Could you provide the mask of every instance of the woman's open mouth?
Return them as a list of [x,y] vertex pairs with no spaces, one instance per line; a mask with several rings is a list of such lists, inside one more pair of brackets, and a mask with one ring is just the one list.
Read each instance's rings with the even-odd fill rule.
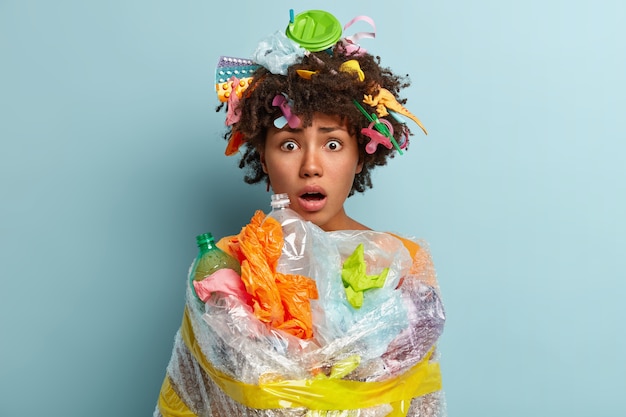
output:
[[320,210],[325,206],[326,202],[326,195],[321,192],[315,191],[307,192],[301,194],[298,199],[299,206],[306,211],[316,211]]

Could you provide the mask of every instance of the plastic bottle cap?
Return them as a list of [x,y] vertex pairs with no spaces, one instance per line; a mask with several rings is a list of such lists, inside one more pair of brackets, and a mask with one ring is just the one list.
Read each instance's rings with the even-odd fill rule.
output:
[[336,43],[341,37],[343,30],[339,21],[331,14],[327,12],[319,10],[312,10],[300,13],[287,25],[286,35],[306,49],[313,52],[322,51],[329,48]]
[[271,202],[270,204],[272,208],[281,208],[288,207],[290,203],[290,198],[289,200],[288,194],[282,193],[278,194],[275,194],[271,195]]
[[196,237],[196,241],[198,245],[201,245],[205,243],[214,243],[214,238],[211,233],[205,233],[197,236]]

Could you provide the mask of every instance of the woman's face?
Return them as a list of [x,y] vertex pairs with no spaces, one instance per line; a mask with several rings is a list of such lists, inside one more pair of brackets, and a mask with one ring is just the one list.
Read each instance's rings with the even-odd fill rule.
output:
[[355,175],[361,171],[363,165],[359,161],[359,152],[356,137],[348,132],[347,126],[341,122],[339,117],[317,113],[314,116],[310,127],[292,129],[287,125],[281,129],[271,127],[268,131],[264,149],[260,153],[264,172],[268,174],[274,193],[287,193],[291,202],[290,207],[303,217],[327,231],[351,228],[353,222],[344,212],[344,203],[350,192]]

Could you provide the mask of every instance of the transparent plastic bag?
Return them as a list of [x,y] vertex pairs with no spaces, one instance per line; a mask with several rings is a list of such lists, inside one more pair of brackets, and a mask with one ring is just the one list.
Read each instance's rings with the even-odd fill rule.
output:
[[[415,274],[412,257],[401,241],[390,234],[370,231],[325,232],[310,222],[305,222],[310,264],[307,268],[315,282],[318,298],[311,300],[313,337],[304,339],[272,327],[258,318],[253,308],[242,298],[226,294],[213,294],[202,309],[195,303],[187,303],[185,320],[189,326],[176,341],[167,381],[175,387],[165,391],[176,394],[174,403],[202,416],[250,415],[259,416],[383,416],[401,409],[403,415],[425,417],[444,416],[445,409],[439,384],[429,381],[438,376],[438,366],[433,351],[443,327],[445,316],[437,289],[427,284]],[[388,268],[383,286],[365,291],[362,306],[356,309],[348,302],[341,274],[343,263],[361,244],[368,274],[377,274]],[[403,385],[414,386],[423,382],[415,376],[416,369],[426,375],[426,390],[397,403],[398,395],[387,392]],[[169,408],[164,399],[155,416]],[[247,403],[245,398],[267,396],[267,401],[258,398]],[[372,388],[368,383],[383,383],[384,388]],[[368,394],[358,398],[361,387]],[[259,231],[266,239],[269,231]],[[354,388],[350,383],[365,384]]]
[[259,44],[253,55],[253,60],[258,64],[264,67],[274,74],[287,75],[287,69],[292,65],[298,61],[305,55],[306,51],[296,43],[290,39],[282,31],[278,31],[262,40]]

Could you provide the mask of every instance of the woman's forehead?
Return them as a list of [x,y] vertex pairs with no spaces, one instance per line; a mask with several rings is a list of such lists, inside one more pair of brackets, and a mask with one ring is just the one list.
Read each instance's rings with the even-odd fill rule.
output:
[[270,126],[269,131],[276,133],[282,131],[295,133],[303,131],[303,130],[311,127],[322,132],[331,132],[339,130],[348,132],[349,131],[347,119],[343,118],[338,115],[319,113],[314,113],[309,119],[301,118],[303,121],[299,126],[293,127],[286,125],[281,128],[274,126]]

